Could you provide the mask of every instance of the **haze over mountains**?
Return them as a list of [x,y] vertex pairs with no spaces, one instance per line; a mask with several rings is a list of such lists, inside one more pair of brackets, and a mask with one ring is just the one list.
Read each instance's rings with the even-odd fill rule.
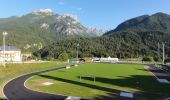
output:
[[[55,13],[50,9],[39,9],[41,10],[36,10],[29,13],[20,17],[14,16],[7,18],[1,18],[0,21],[0,32],[6,31],[9,33],[6,40],[7,40],[7,45],[13,45],[18,47],[24,50],[35,50],[40,49],[44,46],[53,42],[56,40],[65,38],[70,37],[68,38],[80,36],[83,37],[94,37],[99,35],[102,34],[101,31],[96,30],[94,29],[90,29],[83,26],[78,20],[76,16],[70,14],[66,14],[60,15]],[[0,34],[1,40],[2,41],[2,37]],[[2,46],[2,42],[1,41],[0,43]]]

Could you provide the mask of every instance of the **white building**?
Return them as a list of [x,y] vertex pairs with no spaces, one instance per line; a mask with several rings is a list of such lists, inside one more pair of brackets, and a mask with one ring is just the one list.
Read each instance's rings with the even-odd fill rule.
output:
[[93,58],[92,61],[95,62],[109,62],[114,63],[119,61],[119,59],[117,58],[111,58],[110,56],[107,58],[102,58],[104,57],[98,58]]
[[92,62],[100,62],[100,58],[99,58],[96,57],[92,59]]
[[[2,45],[0,48],[0,62],[4,61],[4,58],[6,62],[7,61],[22,61],[21,56],[21,50],[18,48],[14,46],[5,46],[5,51],[4,53],[4,48]],[[4,56],[5,53],[5,57]]]
[[100,62],[110,62],[115,63],[113,62],[118,62],[118,58],[111,58],[110,56],[107,58],[100,58]]

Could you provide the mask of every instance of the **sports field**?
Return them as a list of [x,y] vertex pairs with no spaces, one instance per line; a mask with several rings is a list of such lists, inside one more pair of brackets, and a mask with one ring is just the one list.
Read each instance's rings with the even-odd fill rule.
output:
[[[119,91],[126,91],[139,94],[143,96],[141,97],[155,99],[170,95],[170,84],[166,84],[160,83],[153,77],[151,73],[146,70],[143,65],[121,64],[106,64],[92,63],[90,64],[83,64],[77,67],[75,67],[68,69],[61,70],[43,74],[33,77],[28,81],[27,80],[26,86],[32,89],[45,92],[52,93],[67,95],[78,96],[86,98],[99,98],[110,97],[114,95],[118,95]],[[44,85],[42,84],[46,82],[54,83],[50,85]]]

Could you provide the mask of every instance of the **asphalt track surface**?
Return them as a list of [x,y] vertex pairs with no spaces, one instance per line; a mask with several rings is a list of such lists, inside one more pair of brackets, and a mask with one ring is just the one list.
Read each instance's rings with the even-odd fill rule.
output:
[[25,75],[17,78],[11,81],[6,84],[3,90],[4,94],[8,100],[64,100],[64,99],[68,97],[66,96],[58,95],[50,94],[34,91],[28,89],[24,86],[24,82],[29,78],[35,75],[36,75],[47,72],[58,70],[65,68],[66,67],[59,67],[61,68],[56,68],[44,71],[37,72]]

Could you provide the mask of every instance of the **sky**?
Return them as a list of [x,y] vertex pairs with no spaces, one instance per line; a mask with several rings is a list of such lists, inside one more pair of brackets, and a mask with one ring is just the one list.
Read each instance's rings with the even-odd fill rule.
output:
[[106,30],[114,29],[122,22],[132,18],[146,14],[151,15],[158,12],[163,12],[169,14],[170,14],[170,0],[0,0],[0,18],[5,18],[11,16],[20,16],[28,13],[34,10],[43,9],[51,9],[56,13],[60,14],[69,13],[74,15],[78,17],[79,21],[85,26],[87,27],[91,27]]

